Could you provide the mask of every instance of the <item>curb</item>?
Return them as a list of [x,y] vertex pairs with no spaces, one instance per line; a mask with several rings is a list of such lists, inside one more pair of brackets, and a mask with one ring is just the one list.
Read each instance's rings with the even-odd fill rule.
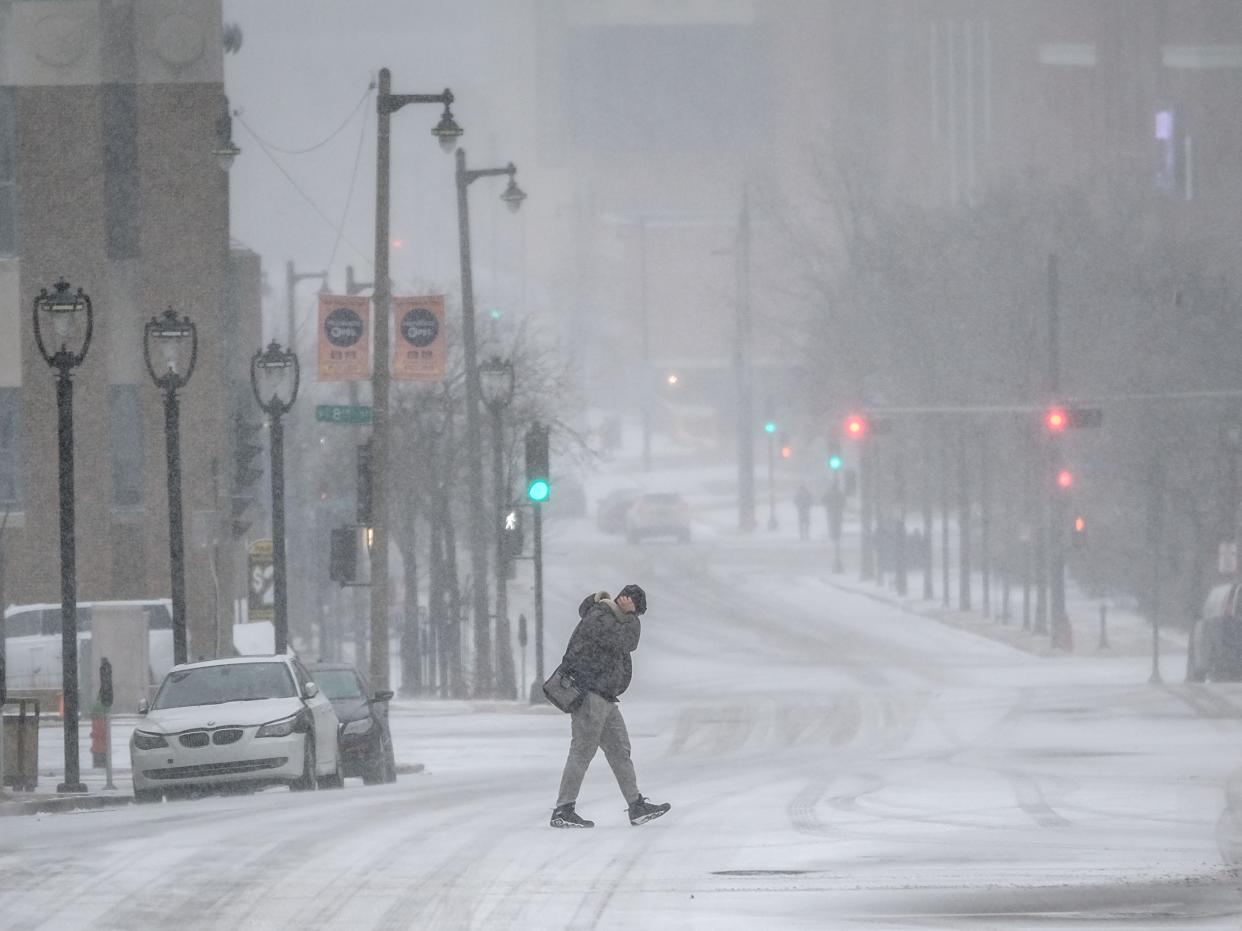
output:
[[[56,796],[41,798],[21,798],[10,794],[0,795],[0,818],[4,817],[78,811],[96,810],[133,804],[134,800],[130,793],[113,795]],[[399,775],[415,775],[425,771],[425,764],[421,763],[398,764],[395,771]]]
[[0,801],[0,817],[92,810],[133,804],[133,796],[127,793],[114,795],[57,796],[46,798],[22,799],[12,796]]

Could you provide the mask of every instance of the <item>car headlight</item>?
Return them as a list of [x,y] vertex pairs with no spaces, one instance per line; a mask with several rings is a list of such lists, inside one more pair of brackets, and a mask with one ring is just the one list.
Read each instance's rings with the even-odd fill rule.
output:
[[372,719],[369,717],[350,722],[344,726],[342,733],[345,735],[357,735],[369,733],[372,728]]
[[135,748],[142,750],[150,750],[168,746],[166,739],[162,735],[139,730],[135,730],[133,734],[133,744]]
[[299,712],[293,715],[262,725],[257,732],[256,737],[285,737],[297,732],[304,732],[308,730],[304,713]]

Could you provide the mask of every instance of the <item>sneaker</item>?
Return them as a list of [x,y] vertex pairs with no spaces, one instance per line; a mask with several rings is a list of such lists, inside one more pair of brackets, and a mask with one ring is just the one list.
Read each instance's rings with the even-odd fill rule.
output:
[[582,818],[576,813],[574,804],[558,806],[553,812],[550,821],[550,826],[557,828],[594,828],[594,822]]
[[652,803],[644,797],[640,797],[629,805],[628,812],[631,825],[637,826],[660,817],[669,811],[671,807],[670,803],[656,804]]

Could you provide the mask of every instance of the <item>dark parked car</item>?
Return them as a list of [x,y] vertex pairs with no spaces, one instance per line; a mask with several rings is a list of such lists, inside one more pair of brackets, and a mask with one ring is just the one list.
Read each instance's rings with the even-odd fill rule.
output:
[[1202,617],[1196,621],[1190,635],[1188,647],[1186,680],[1190,682],[1219,681],[1242,681],[1242,583],[1228,583],[1213,587],[1206,599]]
[[396,781],[395,761],[388,717],[388,704],[394,693],[388,689],[372,692],[368,681],[349,663],[320,663],[311,667],[311,673],[322,692],[330,701],[340,722],[338,739],[342,776],[360,776],[365,784],[388,783]]

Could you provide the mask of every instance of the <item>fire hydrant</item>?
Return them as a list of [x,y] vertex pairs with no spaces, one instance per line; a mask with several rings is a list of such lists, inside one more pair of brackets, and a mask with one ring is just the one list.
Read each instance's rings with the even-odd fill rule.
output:
[[107,744],[107,722],[106,713],[102,706],[96,705],[92,710],[91,728],[90,732],[91,738],[92,767],[96,769],[104,768],[106,764]]

